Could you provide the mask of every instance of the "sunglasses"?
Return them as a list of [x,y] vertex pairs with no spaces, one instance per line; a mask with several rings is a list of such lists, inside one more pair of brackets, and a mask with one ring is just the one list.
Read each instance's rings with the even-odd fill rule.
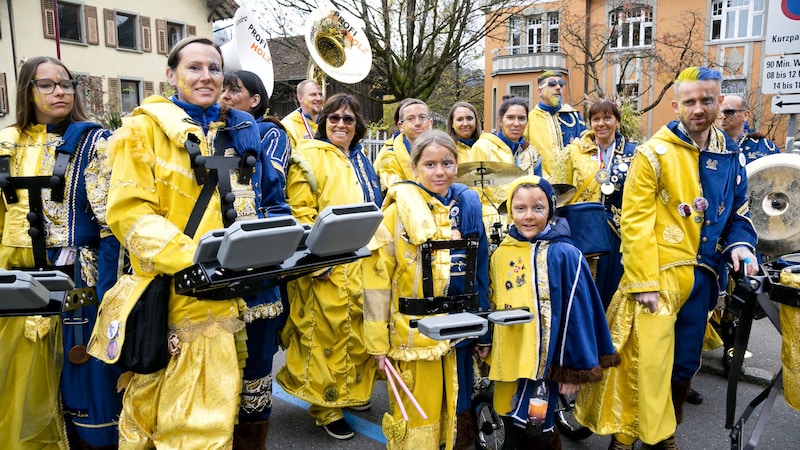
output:
[[[557,85],[561,87],[565,87],[566,83],[563,79],[560,79],[550,78],[546,83],[547,86],[551,87],[555,87]],[[539,87],[544,87],[545,85],[546,84],[544,84]]]
[[341,121],[343,121],[345,125],[349,126],[354,124],[356,120],[355,116],[347,115],[341,116],[337,114],[331,114],[327,116],[328,122],[332,125],[337,124]]
[[746,110],[740,109],[726,109],[721,111],[721,112],[724,116],[729,118],[734,116],[737,112],[742,112]]

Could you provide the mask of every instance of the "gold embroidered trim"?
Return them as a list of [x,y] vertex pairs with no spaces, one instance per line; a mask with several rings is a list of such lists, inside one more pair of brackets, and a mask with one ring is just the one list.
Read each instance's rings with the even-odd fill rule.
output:
[[246,309],[242,315],[242,319],[247,323],[251,323],[256,320],[261,319],[268,319],[280,316],[284,310],[283,304],[279,301],[274,301],[276,302],[259,305],[255,307]]
[[233,317],[224,317],[216,318],[210,312],[205,322],[192,322],[187,318],[177,324],[170,326],[170,333],[176,334],[182,342],[192,342],[202,335],[208,338],[212,338],[223,332],[235,333],[241,330],[245,327],[245,323],[237,318]]

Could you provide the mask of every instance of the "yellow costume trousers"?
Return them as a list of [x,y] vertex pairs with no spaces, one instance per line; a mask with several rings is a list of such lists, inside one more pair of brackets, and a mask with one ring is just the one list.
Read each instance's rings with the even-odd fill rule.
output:
[[[385,414],[382,425],[387,441],[387,450],[439,450],[442,445],[448,450],[453,448],[455,437],[455,423],[449,418],[456,417],[455,413],[458,389],[455,349],[452,350],[440,359],[429,361],[393,361],[396,368],[428,417],[424,420],[398,385],[400,396],[410,421],[406,423],[389,386],[390,414]],[[441,383],[435,382],[441,379]]]
[[65,428],[59,405],[58,389],[63,355],[60,336],[59,316],[49,317],[32,316],[0,318],[0,393],[0,445],[3,449],[22,450],[60,449],[67,447],[60,432]]
[[634,294],[615,293],[607,313],[612,340],[621,358],[621,364],[604,371],[603,379],[597,383],[591,383],[581,387],[577,398],[575,414],[579,422],[589,427],[594,433],[606,435],[620,433],[637,438],[648,444],[655,444],[673,435],[677,425],[671,395],[671,383],[675,346],[675,325],[677,314],[691,292],[694,267],[689,265],[662,269],[659,279],[660,290],[659,307],[656,313],[651,313],[643,306],[636,302]]
[[234,423],[238,413],[241,378],[233,334],[222,332],[213,337],[200,336],[190,342],[181,342],[180,354],[172,357],[166,369],[152,374],[134,374],[127,386],[123,400],[123,410],[119,421],[120,450],[157,448],[161,450],[210,449],[231,449]]

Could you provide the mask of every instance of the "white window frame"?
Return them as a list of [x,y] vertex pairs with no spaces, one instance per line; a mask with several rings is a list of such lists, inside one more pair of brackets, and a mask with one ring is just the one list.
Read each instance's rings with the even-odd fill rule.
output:
[[539,53],[542,51],[544,34],[544,28],[542,22],[542,15],[537,15],[535,16],[526,16],[527,30],[526,36],[527,38],[527,49],[526,53]]
[[710,19],[709,38],[713,41],[719,41],[739,39],[761,39],[764,34],[765,12],[766,0],[712,0],[710,7]]
[[[609,14],[609,26],[616,34],[612,37],[609,48],[613,49],[626,49],[652,47],[653,43],[653,7],[645,4],[634,4],[630,5],[620,6],[612,10]],[[635,39],[638,31],[638,40]]]
[[558,52],[560,49],[560,13],[557,11],[547,13],[547,44],[547,52]]
[[521,53],[522,47],[522,38],[523,34],[521,28],[522,22],[522,18],[518,16],[514,16],[509,18],[509,54],[516,55]]

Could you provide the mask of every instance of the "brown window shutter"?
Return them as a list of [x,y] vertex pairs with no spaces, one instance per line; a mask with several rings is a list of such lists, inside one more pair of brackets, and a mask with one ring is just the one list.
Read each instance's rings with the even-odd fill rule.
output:
[[152,52],[151,37],[152,36],[151,31],[150,18],[142,16],[140,18],[142,41],[142,52]]
[[143,85],[144,87],[144,91],[143,93],[145,98],[150,96],[154,94],[154,82],[150,81],[144,81]]
[[156,49],[158,54],[167,54],[167,26],[166,21],[158,19],[155,20],[156,26]]
[[105,46],[117,48],[117,37],[116,18],[116,14],[114,10],[107,9],[103,9],[105,29]]
[[0,114],[4,115],[9,113],[9,101],[7,85],[6,77],[6,73],[0,73]]
[[55,39],[56,34],[55,23],[55,17],[54,0],[42,0],[41,5],[43,13],[42,15],[43,23],[43,34],[44,38],[51,39]]
[[108,101],[109,110],[114,111],[120,111],[121,105],[121,99],[120,84],[119,79],[113,78],[108,78],[108,93],[109,103]]
[[89,101],[92,106],[92,109],[95,114],[103,110],[103,86],[102,77],[98,76],[89,76],[90,84],[92,88],[90,92],[90,97]]
[[192,25],[187,25],[186,27],[187,33],[187,37],[191,37],[196,36],[196,26]]
[[91,6],[85,5],[84,9],[85,13],[85,23],[87,39],[87,44],[94,45],[99,45],[99,32],[97,10],[96,6]]

